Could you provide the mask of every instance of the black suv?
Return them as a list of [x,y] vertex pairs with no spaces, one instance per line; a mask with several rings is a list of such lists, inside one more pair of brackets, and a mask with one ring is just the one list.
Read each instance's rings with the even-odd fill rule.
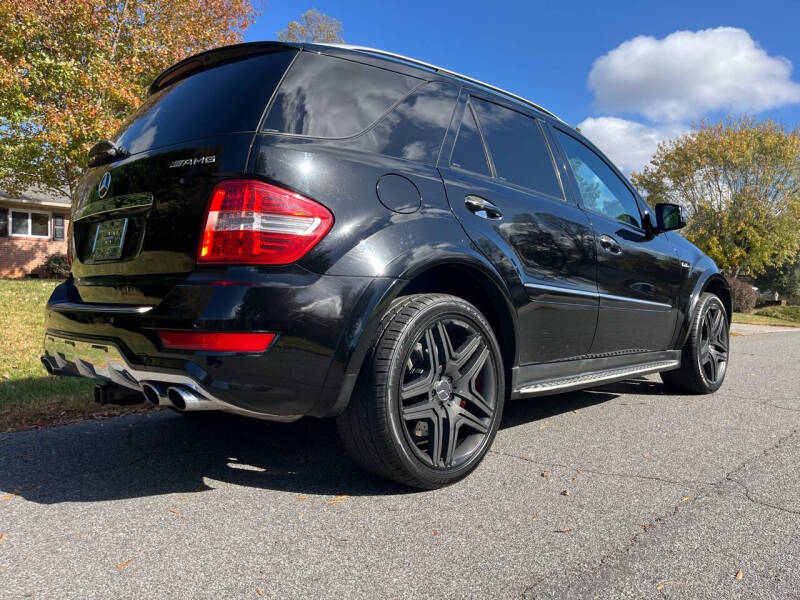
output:
[[652,209],[595,146],[547,110],[488,84],[409,58],[368,48],[267,42],[224,47],[191,57],[166,70],[153,82],[148,99],[111,140],[98,143],[89,154],[89,169],[75,194],[70,231],[71,278],[56,289],[48,303],[43,362],[49,373],[97,378],[96,399],[117,403],[147,401],[183,412],[217,410],[289,422],[304,416],[335,417],[347,451],[364,467],[412,487],[435,488],[462,478],[477,466],[493,441],[506,400],[556,393],[660,371],[668,387],[697,394],[716,391],[725,376],[731,303],[729,289],[712,261],[674,231],[685,223],[678,206],[661,204]]

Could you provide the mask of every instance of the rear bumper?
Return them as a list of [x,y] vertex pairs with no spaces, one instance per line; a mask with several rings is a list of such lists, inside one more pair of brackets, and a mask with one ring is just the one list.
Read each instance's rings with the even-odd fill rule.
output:
[[70,338],[48,332],[45,336],[42,362],[50,374],[64,376],[76,376],[94,379],[100,382],[113,384],[143,393],[148,387],[158,395],[158,405],[174,405],[169,396],[169,390],[179,390],[179,396],[192,398],[191,406],[184,405],[180,409],[199,410],[215,410],[275,421],[290,422],[298,419],[303,415],[277,415],[249,410],[223,401],[190,374],[174,371],[142,368],[130,364],[116,345]]
[[[119,305],[88,305],[80,299],[80,286],[74,286],[71,279],[57,288],[48,302],[43,356],[58,375],[76,375],[140,390],[148,383],[162,391],[171,385],[182,387],[216,409],[267,419],[290,420],[306,415],[329,416],[337,408],[343,373],[356,335],[361,331],[363,296],[372,298],[393,281],[362,277],[328,277],[293,270],[276,273],[239,269],[236,278],[221,278],[222,273],[192,275],[171,290],[160,303],[145,311],[125,310]],[[201,352],[164,349],[155,331],[161,329],[232,332],[272,332],[278,336],[265,353]]]

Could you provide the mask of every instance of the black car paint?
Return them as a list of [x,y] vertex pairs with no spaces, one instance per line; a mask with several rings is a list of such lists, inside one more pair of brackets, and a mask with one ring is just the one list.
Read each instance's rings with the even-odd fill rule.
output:
[[[680,349],[698,296],[711,285],[725,298],[726,285],[713,262],[675,232],[652,234],[584,211],[568,177],[569,167],[548,128],[564,126],[548,115],[502,96],[493,100],[538,119],[546,133],[566,195],[562,201],[451,168],[448,160],[468,94],[488,94],[454,78],[346,50],[306,45],[301,51],[318,52],[400,72],[441,86],[454,106],[436,161],[427,163],[376,153],[360,137],[382,135],[377,125],[347,140],[312,139],[269,132],[239,132],[155,148],[88,171],[76,195],[72,276],[53,293],[47,313],[47,331],[116,344],[130,361],[156,370],[187,372],[225,402],[267,414],[332,416],[345,408],[381,316],[390,303],[433,269],[457,268],[491,293],[510,328],[500,333],[510,348],[507,367],[514,390],[525,381],[526,366],[554,364],[563,372],[587,367],[588,361],[621,351]],[[283,267],[197,267],[195,260],[200,224],[210,190],[217,181],[233,177],[254,177],[286,187],[325,204],[335,215],[335,225],[325,238],[296,264]],[[276,332],[279,337],[266,354],[248,355],[164,350],[154,332],[158,329]],[[85,246],[98,219],[125,217],[146,220],[147,236],[132,237],[121,262],[91,264]],[[64,302],[154,305],[150,313],[135,316],[54,309],[53,305]],[[466,194],[483,196],[499,205],[504,217],[496,221],[483,220],[463,208]],[[600,256],[595,239],[607,231],[624,245],[623,254],[612,261]],[[412,184],[391,193],[389,202],[379,196],[385,178],[402,178]],[[99,199],[95,185],[106,172],[112,172],[111,201]],[[669,304],[669,310],[645,310],[619,299],[627,297]],[[214,161],[169,168],[177,161],[214,155]],[[569,131],[596,152],[602,154],[578,132]],[[140,201],[151,193],[151,205]],[[647,204],[636,195],[643,212]]]

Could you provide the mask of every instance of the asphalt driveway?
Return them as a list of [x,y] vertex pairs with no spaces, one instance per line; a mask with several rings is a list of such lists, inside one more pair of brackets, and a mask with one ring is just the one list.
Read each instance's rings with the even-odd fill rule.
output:
[[308,420],[286,426],[226,417],[189,418],[162,412],[0,436],[0,597],[19,598],[260,598],[556,597],[800,598],[800,330],[734,338],[728,381],[719,393],[706,397],[667,395],[657,378],[635,380],[589,391],[510,404],[492,452],[472,477],[452,487],[434,492],[412,492],[361,472],[344,454],[331,422]]

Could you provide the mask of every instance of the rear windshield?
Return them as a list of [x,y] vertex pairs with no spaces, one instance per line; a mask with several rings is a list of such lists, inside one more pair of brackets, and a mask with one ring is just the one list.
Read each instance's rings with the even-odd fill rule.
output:
[[292,48],[223,64],[187,77],[157,92],[148,98],[134,115],[124,124],[113,138],[116,143],[128,152],[135,153],[192,139],[208,137],[227,133],[256,130],[265,107],[296,52]]
[[264,127],[268,131],[320,138],[343,138],[355,136],[377,121],[381,116],[422,82],[420,79],[385,69],[339,58],[307,52],[303,52],[296,60],[277,93]]

